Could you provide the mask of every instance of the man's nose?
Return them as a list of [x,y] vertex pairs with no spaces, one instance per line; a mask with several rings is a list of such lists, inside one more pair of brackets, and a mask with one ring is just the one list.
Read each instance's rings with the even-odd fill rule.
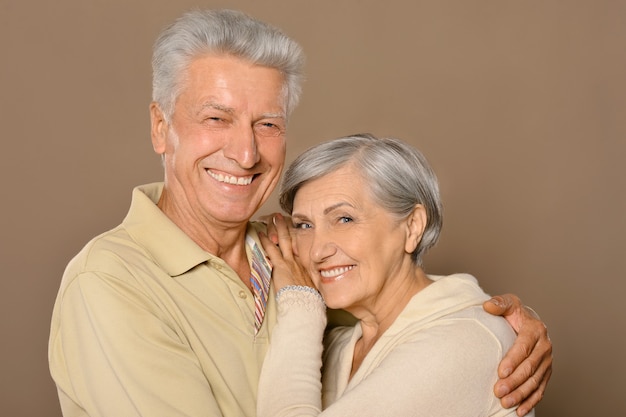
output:
[[252,126],[241,125],[237,128],[233,127],[228,138],[224,148],[224,153],[226,157],[236,162],[241,168],[249,169],[253,167],[259,162],[260,158],[258,151],[256,138]]

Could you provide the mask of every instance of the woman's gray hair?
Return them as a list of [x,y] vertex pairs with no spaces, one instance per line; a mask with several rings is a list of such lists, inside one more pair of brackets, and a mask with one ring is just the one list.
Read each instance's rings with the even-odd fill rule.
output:
[[295,108],[299,100],[303,76],[304,56],[301,46],[277,28],[253,18],[241,12],[232,10],[199,10],[186,13],[162,31],[154,44],[152,61],[153,75],[153,100],[159,104],[167,120],[172,116],[176,100],[181,91],[183,80],[182,75],[194,58],[209,54],[219,54],[230,55],[247,60],[254,64],[274,68],[281,72],[285,78],[286,107],[287,115]]
[[285,172],[280,190],[280,205],[290,215],[293,210],[293,203],[298,190],[306,183],[331,173],[349,164],[354,166],[368,185],[375,201],[388,212],[400,219],[406,218],[419,203],[426,208],[427,223],[420,243],[412,254],[413,261],[420,266],[423,254],[437,242],[443,223],[443,209],[440,197],[437,178],[422,153],[413,147],[397,139],[391,138],[378,138],[370,134],[358,134],[325,142],[308,149],[295,160]]

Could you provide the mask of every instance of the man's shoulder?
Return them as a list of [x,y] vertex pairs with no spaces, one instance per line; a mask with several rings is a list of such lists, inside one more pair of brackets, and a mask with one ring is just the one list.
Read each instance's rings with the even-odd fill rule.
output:
[[143,259],[147,258],[147,254],[132,238],[122,224],[116,227],[92,238],[74,257],[69,263],[66,269],[64,276],[76,276],[88,272],[114,273],[120,268],[125,269],[125,264],[136,262],[139,259]]

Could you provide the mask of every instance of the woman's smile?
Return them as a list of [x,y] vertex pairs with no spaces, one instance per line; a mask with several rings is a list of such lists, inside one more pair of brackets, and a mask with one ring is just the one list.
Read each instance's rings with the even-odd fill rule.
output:
[[330,269],[320,269],[319,272],[321,279],[323,283],[336,281],[342,279],[346,273],[352,270],[356,265],[350,265],[348,266],[334,267]]

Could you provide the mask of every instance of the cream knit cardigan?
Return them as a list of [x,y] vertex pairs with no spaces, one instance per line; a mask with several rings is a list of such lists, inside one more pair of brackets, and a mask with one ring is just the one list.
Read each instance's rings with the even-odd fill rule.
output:
[[[515,416],[515,409],[503,409],[493,393],[497,367],[503,355],[513,343],[515,334],[503,318],[489,315],[482,308],[482,302],[488,298],[471,275],[457,274],[445,277],[429,276],[436,281],[415,295],[393,324],[376,343],[353,377],[349,380],[354,346],[361,335],[361,326],[336,328],[326,338],[324,352],[322,340],[326,322],[325,308],[320,297],[313,293],[294,290],[284,292],[278,299],[279,314],[261,376],[258,397],[258,417],[293,417],[312,416],[335,417],[410,417],[485,417]],[[324,371],[321,377],[322,355],[324,359]]]

